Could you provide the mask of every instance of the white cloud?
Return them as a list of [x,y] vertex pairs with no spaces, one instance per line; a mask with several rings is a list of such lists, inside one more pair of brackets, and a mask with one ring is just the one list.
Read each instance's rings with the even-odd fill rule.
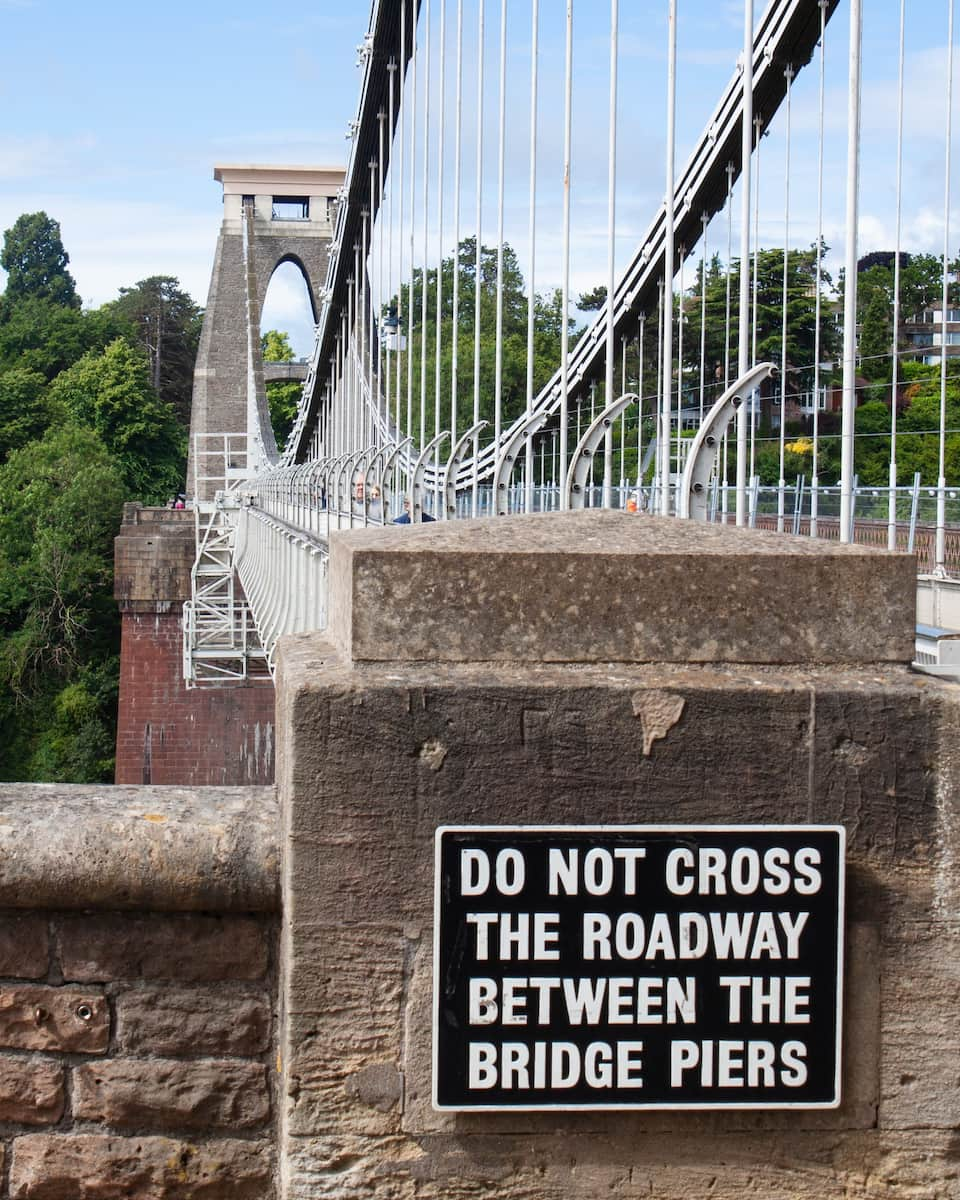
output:
[[96,139],[90,134],[82,134],[67,138],[59,138],[48,135],[29,139],[11,136],[0,136],[0,177],[2,181],[52,176],[62,177],[65,171],[73,171],[82,161],[92,164],[97,145]]

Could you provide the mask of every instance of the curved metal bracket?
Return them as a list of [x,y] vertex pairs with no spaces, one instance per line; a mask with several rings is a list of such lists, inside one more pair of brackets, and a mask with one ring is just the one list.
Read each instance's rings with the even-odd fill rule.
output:
[[482,420],[468,428],[454,445],[442,477],[442,491],[444,502],[443,519],[448,519],[455,513],[456,503],[456,489],[460,466],[465,456],[468,444],[476,434],[488,426],[489,422]]
[[677,515],[681,518],[706,521],[708,516],[707,487],[721,441],[738,409],[764,380],[777,374],[777,366],[766,361],[756,365],[735,381],[718,399],[705,417],[690,447],[680,486]]
[[406,437],[393,446],[385,461],[381,478],[381,481],[385,479],[393,469],[396,460],[403,450],[404,450],[413,443],[413,437]]
[[366,526],[367,522],[367,491],[369,470],[371,462],[378,452],[378,447],[374,445],[368,445],[362,449],[351,459],[349,513],[350,511],[350,528],[354,525],[355,492],[359,474],[360,485],[363,490],[361,525]]
[[341,488],[341,479],[343,472],[352,456],[350,452],[345,452],[332,460],[328,474],[327,503],[329,512],[338,514],[336,519],[339,520]]
[[528,436],[538,432],[547,422],[549,415],[546,411],[534,414],[531,418],[515,427],[504,444],[497,458],[493,478],[492,495],[498,517],[507,515],[507,484],[521,446]]
[[581,510],[584,506],[587,480],[596,451],[607,431],[627,407],[640,401],[637,393],[625,393],[602,411],[587,428],[574,450],[564,484],[564,506],[571,510]]
[[416,461],[410,484],[409,498],[410,502],[410,523],[421,523],[422,507],[420,501],[423,477],[425,472],[427,461],[442,442],[450,436],[449,431],[442,431],[433,438],[425,447]]
[[[337,524],[339,529],[342,516],[348,517],[348,526],[353,527],[353,507],[354,477],[362,459],[366,452],[365,447],[347,454],[338,471],[336,487]],[[345,507],[341,507],[344,503],[342,493],[344,483],[346,483],[346,494]]]
[[413,443],[413,437],[406,437],[392,446],[385,460],[381,476],[381,489],[383,501],[383,506],[385,517],[389,512],[389,500],[392,494],[386,484],[394,468],[394,465],[400,453]]

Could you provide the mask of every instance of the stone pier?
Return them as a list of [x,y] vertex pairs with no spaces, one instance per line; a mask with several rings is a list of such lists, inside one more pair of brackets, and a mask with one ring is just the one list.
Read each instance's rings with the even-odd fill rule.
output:
[[[861,1200],[940,1200],[960,1193],[955,1131],[960,1119],[957,1018],[959,709],[957,688],[911,673],[915,569],[912,557],[607,511],[335,534],[332,538],[330,628],[281,643],[278,682],[278,773],[283,849],[279,1135],[283,1200],[315,1197],[534,1200],[616,1198],[814,1200],[840,1195]],[[431,1105],[434,831],[444,825],[843,825],[847,839],[842,1101],[831,1110],[439,1113]]]

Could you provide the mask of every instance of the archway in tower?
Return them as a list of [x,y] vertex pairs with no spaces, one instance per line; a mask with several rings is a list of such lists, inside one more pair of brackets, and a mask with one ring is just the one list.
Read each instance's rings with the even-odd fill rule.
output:
[[[270,363],[289,363],[288,378],[267,379],[266,388],[272,422],[278,446],[282,449],[294,420],[302,388],[302,378],[313,349],[314,335],[314,318],[305,277],[298,263],[286,259],[276,267],[268,285],[261,313],[261,343],[267,376],[271,373]],[[282,369],[274,368],[274,374]]]

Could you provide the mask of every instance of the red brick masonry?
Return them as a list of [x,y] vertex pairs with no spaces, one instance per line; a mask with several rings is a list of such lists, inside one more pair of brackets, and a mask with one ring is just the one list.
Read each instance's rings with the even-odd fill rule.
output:
[[187,690],[182,673],[181,604],[191,595],[190,574],[195,552],[193,512],[145,508],[132,504],[125,506],[124,522],[115,546],[115,592],[122,614],[120,682],[115,782],[119,784],[221,785],[272,784],[274,777],[274,690],[270,683]]
[[271,1118],[272,970],[273,921],[267,917],[135,914],[15,914],[0,912],[0,1182],[2,1200],[97,1200],[125,1196],[146,1200],[269,1200],[274,1194]]

